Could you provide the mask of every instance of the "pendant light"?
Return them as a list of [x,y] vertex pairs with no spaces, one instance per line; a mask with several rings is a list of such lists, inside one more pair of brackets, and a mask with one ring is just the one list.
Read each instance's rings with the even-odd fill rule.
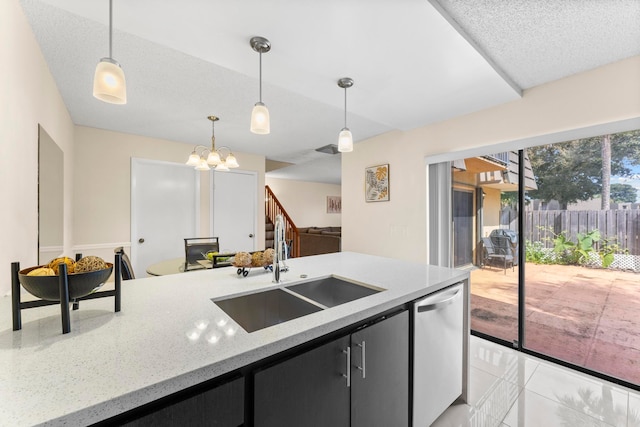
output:
[[96,67],[94,77],[93,92],[93,96],[105,102],[116,104],[126,104],[126,85],[124,73],[119,63],[112,58],[112,0],[109,0],[109,57],[102,58]]
[[345,113],[344,126],[341,130],[339,134],[338,143],[338,151],[343,152],[353,152],[353,140],[351,132],[347,126],[347,88],[350,88],[354,83],[353,79],[346,77],[338,80],[338,86],[345,90]]
[[219,120],[219,117],[211,115],[207,117],[212,123],[212,128],[211,147],[210,149],[202,145],[197,145],[193,150],[186,163],[188,166],[194,166],[196,170],[202,171],[206,171],[210,170],[210,166],[214,166],[216,171],[228,171],[232,168],[239,168],[239,163],[229,148],[224,146],[216,150],[215,141],[215,122]]
[[259,71],[259,101],[254,106],[251,117],[251,124],[250,129],[252,133],[259,134],[270,134],[270,121],[269,112],[266,106],[262,101],[262,53],[270,52],[271,46],[269,40],[263,37],[256,36],[251,38],[250,43],[252,49],[260,54]]

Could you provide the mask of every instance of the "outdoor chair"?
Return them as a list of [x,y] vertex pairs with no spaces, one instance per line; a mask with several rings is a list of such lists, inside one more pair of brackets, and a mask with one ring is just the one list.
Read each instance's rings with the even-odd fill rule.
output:
[[500,236],[492,236],[488,237],[482,238],[483,248],[483,266],[492,263],[498,263],[503,267],[505,275],[508,264],[510,264],[514,272],[514,260],[515,258],[512,246],[508,237]]
[[191,269],[201,269],[205,267],[197,262],[201,260],[207,260],[207,253],[211,251],[219,252],[219,237],[206,237],[202,238],[184,238],[185,246],[185,265],[184,270],[187,271]]
[[494,229],[490,234],[490,238],[493,238],[495,236],[503,236],[508,238],[511,245],[514,258],[514,265],[518,265],[518,250],[519,252],[518,235],[515,230],[507,229]]

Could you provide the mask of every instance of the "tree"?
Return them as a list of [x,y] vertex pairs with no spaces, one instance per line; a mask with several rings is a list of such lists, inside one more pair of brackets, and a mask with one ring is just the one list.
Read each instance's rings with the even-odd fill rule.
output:
[[[561,205],[562,209],[566,209],[568,203],[572,203],[582,200],[588,200],[603,192],[603,136],[528,148],[528,152],[538,189],[527,192],[530,197],[546,201],[557,200]],[[632,176],[631,165],[640,165],[640,130],[610,135],[611,159],[609,163],[611,167],[610,175],[619,176]]]
[[556,200],[560,203],[562,209],[566,209],[568,203],[573,203],[579,200],[587,200],[600,191],[599,181],[600,177],[600,163],[593,160],[599,158],[600,154],[595,153],[591,144],[580,144],[580,140],[529,148],[528,153],[538,189],[528,193],[533,199],[541,199],[545,201]]
[[637,199],[638,191],[636,188],[631,185],[627,184],[611,184],[611,200],[618,203],[635,203]]

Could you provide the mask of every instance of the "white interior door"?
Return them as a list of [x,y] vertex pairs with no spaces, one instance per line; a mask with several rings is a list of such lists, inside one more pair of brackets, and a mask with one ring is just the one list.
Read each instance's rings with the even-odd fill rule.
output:
[[181,164],[133,158],[131,164],[131,259],[136,277],[147,277],[146,269],[149,265],[171,258],[184,257],[184,238],[198,237],[199,211],[199,172],[188,166]]
[[213,194],[211,198],[212,204],[212,235],[219,237],[221,251],[235,252],[244,251],[255,251],[257,245],[255,236],[257,228],[257,176],[255,172],[233,170],[228,172],[214,172],[211,186]]

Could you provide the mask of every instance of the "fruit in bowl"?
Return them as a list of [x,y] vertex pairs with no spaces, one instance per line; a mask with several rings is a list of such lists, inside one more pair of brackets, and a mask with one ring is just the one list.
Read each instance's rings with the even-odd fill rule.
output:
[[53,270],[56,275],[60,274],[59,273],[59,266],[64,263],[67,267],[67,273],[73,273],[74,271],[75,262],[71,258],[67,257],[60,257],[52,260],[48,263],[47,267]]
[[56,258],[46,265],[31,267],[19,271],[18,276],[21,285],[28,291],[35,296],[45,300],[54,301],[60,301],[59,286],[59,266],[63,263],[67,265],[69,298],[73,299],[85,296],[97,290],[107,281],[113,270],[113,264],[104,262],[101,258],[90,256],[75,262],[67,257]]

